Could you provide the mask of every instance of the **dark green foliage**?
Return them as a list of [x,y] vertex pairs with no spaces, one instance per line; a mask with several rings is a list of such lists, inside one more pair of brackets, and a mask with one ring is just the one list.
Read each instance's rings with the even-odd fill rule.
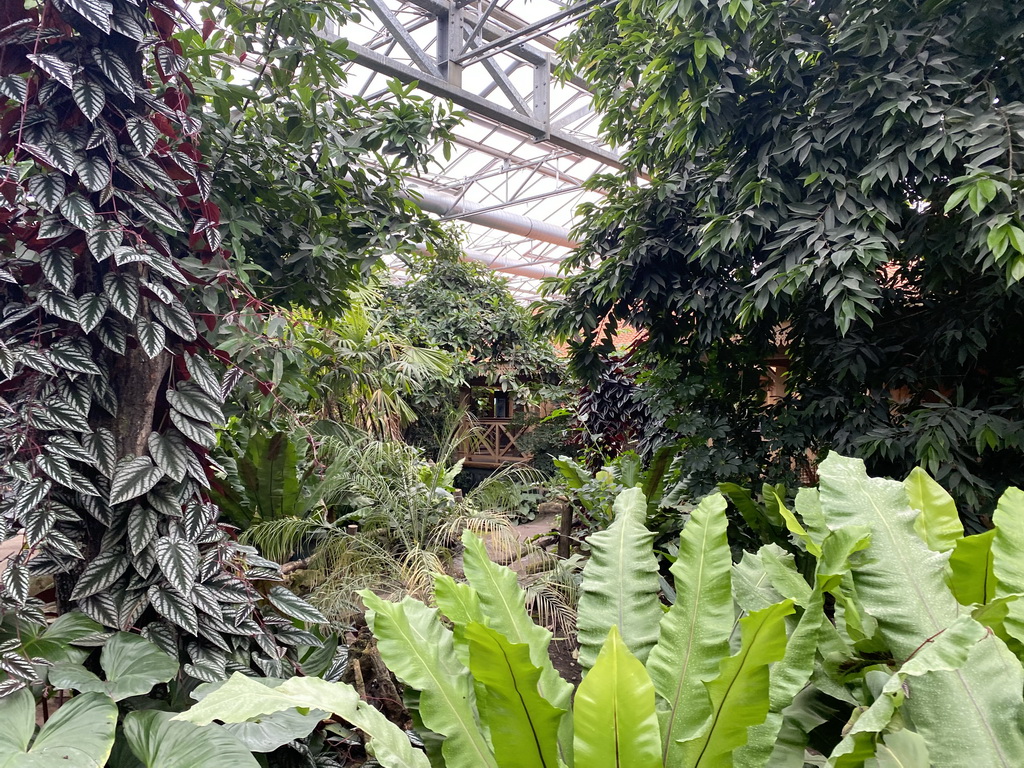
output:
[[[572,264],[591,267],[562,282],[566,298],[547,308],[549,323],[564,333],[583,332],[573,356],[580,367],[592,363],[603,317],[647,330],[653,424],[690,442],[695,455],[692,469],[708,480],[785,475],[799,468],[807,452],[831,448],[866,455],[877,472],[902,475],[920,461],[972,509],[987,507],[1005,484],[1024,482],[1021,445],[1024,296],[1024,235],[1020,140],[1024,122],[1021,2],[738,2],[649,0],[601,8],[565,45],[563,59],[594,86],[607,137],[626,146],[627,173],[590,182],[610,192],[605,202],[582,211],[584,244]],[[781,356],[789,398],[764,410],[761,375]],[[650,184],[635,182],[637,172],[648,175]]]

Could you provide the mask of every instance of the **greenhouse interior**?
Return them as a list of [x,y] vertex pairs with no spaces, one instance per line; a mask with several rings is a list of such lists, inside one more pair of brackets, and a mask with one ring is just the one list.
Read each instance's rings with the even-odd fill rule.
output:
[[1021,768],[1024,763],[1024,456],[1024,0],[579,0],[5,0],[0,5],[0,768]]

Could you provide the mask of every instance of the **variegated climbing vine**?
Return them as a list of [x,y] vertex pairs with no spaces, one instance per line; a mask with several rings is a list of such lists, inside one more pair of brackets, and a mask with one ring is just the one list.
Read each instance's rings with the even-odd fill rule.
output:
[[[265,584],[279,578],[278,566],[232,541],[217,524],[217,509],[204,498],[209,460],[226,387],[209,364],[186,299],[193,279],[182,259],[211,259],[220,247],[218,208],[209,201],[212,179],[195,146],[199,123],[187,114],[189,84],[179,43],[171,37],[180,15],[172,0],[12,0],[0,8],[0,538],[23,536],[24,547],[4,572],[0,586],[0,610],[31,618],[41,607],[28,596],[31,575],[54,573],[59,609],[78,608],[107,627],[139,630],[170,652],[183,653],[185,672],[210,681],[253,664],[271,676],[283,674],[284,646],[315,642],[315,636],[295,628],[290,618],[318,622],[319,614],[282,587]],[[31,670],[0,658],[10,691],[31,677]]]

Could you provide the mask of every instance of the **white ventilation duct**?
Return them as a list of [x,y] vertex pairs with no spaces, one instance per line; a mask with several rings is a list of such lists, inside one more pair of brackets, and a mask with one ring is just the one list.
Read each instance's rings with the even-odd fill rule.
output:
[[418,204],[423,210],[448,218],[456,218],[496,230],[573,249],[579,244],[570,238],[568,230],[562,227],[505,211],[497,210],[478,211],[480,207],[460,200],[451,195],[415,186],[404,197]]

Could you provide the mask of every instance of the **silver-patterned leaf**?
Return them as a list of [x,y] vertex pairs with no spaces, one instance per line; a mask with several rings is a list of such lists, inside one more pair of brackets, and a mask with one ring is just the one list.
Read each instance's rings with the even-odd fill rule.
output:
[[44,275],[51,284],[65,294],[70,294],[73,289],[76,275],[74,265],[75,254],[68,248],[50,248],[41,253],[40,262]]
[[159,481],[165,475],[159,467],[155,466],[151,458],[144,456],[123,459],[117,463],[111,481],[109,501],[111,506],[139,497],[149,492]]
[[186,382],[178,385],[177,390],[168,390],[166,394],[168,402],[172,408],[185,415],[198,421],[220,424],[224,422],[224,417],[219,404],[198,386],[190,382]]
[[136,181],[140,186],[165,192],[170,195],[177,196],[180,192],[176,183],[159,164],[150,158],[138,156],[130,160],[125,159],[120,162],[118,170]]
[[93,351],[87,340],[83,338],[65,338],[55,343],[49,350],[49,357],[54,364],[63,369],[83,373],[98,375],[101,371],[93,360]]
[[186,360],[186,367],[192,378],[193,382],[199,386],[208,396],[218,403],[222,402],[221,382],[210,365],[202,355],[189,355]]
[[184,415],[173,408],[170,412],[171,421],[184,436],[196,443],[206,448],[213,448],[216,443],[216,433],[208,424],[196,421]]
[[98,83],[85,77],[80,77],[75,80],[72,90],[75,102],[85,117],[90,121],[95,121],[101,113],[106,103],[105,89]]
[[200,555],[198,546],[194,543],[181,539],[165,536],[157,539],[154,548],[158,566],[170,585],[178,592],[184,595],[189,595],[199,572]]
[[286,588],[278,585],[272,587],[269,591],[267,597],[274,606],[285,615],[308,623],[320,624],[327,623],[326,619],[318,610]]
[[174,231],[183,232],[185,229],[177,215],[161,202],[146,193],[125,193],[120,195],[142,214],[154,222]]
[[125,264],[142,262],[147,264],[151,263],[151,258],[146,252],[130,246],[121,246],[116,249],[114,253],[115,263],[119,266],[124,266]]
[[127,536],[130,550],[134,555],[138,555],[156,538],[159,516],[157,512],[145,504],[139,504],[134,506],[129,515]]
[[40,222],[37,234],[40,240],[57,240],[69,234],[73,231],[62,218],[55,215],[51,215],[43,218]]
[[157,584],[148,589],[148,595],[154,609],[170,622],[175,625],[194,635],[198,633],[198,622],[195,608],[186,598],[169,588]]
[[124,327],[117,317],[106,317],[96,329],[96,335],[105,346],[112,351],[121,355],[125,354],[127,347],[127,334]]
[[74,479],[71,473],[72,470],[66,458],[52,452],[40,452],[35,458],[36,465],[53,481],[67,488],[74,488]]
[[22,522],[24,526],[26,544],[31,548],[35,548],[50,532],[58,521],[57,515],[52,512],[47,504],[41,504],[22,515]]
[[117,90],[134,102],[135,98],[135,84],[130,70],[122,58],[108,48],[102,49],[94,46],[90,52],[93,60],[98,68]]
[[102,592],[94,594],[79,601],[78,608],[88,617],[107,627],[119,627],[121,601],[123,597],[123,591],[112,592]]
[[[78,316],[77,301],[72,297],[53,289],[43,289],[38,294],[39,304],[50,314],[69,321],[77,322]],[[29,360],[25,359],[26,364],[33,365]]]
[[149,359],[154,359],[163,351],[166,339],[165,329],[160,325],[140,316],[136,321],[136,336],[142,349]]
[[132,142],[142,157],[150,155],[157,143],[160,134],[158,129],[151,120],[144,117],[132,117],[127,120],[126,126]]
[[182,481],[188,472],[190,451],[178,430],[170,429],[163,434],[152,432],[147,440],[150,453],[156,464],[161,467],[167,476],[178,482]]
[[49,436],[46,444],[46,449],[50,454],[62,456],[66,458],[89,464],[94,464],[94,461],[90,454],[83,448],[79,442],[69,435],[59,434],[54,434]]
[[114,13],[112,3],[107,0],[64,0],[71,8],[78,12],[81,16],[106,34],[111,33],[111,18]]
[[36,64],[39,68],[69,89],[73,89],[73,78],[77,67],[65,61],[54,55],[45,53],[38,54],[29,54],[26,56],[32,63]]
[[162,514],[171,517],[180,517],[182,513],[182,504],[177,496],[167,484],[157,486],[154,490],[147,494],[147,502],[155,509]]
[[52,487],[51,481],[43,477],[35,477],[23,483],[16,496],[11,511],[20,518],[37,507],[48,495]]
[[156,57],[164,74],[168,76],[184,72],[187,68],[187,60],[183,57],[178,55],[167,45],[161,45],[156,48]]
[[126,572],[131,562],[122,548],[118,547],[103,551],[87,564],[78,580],[72,595],[72,599],[77,600],[93,595],[104,592]]
[[26,190],[44,211],[51,212],[57,208],[66,193],[66,180],[62,173],[43,173],[29,177],[26,182]]
[[185,506],[182,521],[183,531],[186,539],[190,541],[195,542],[199,540],[212,518],[211,518],[205,504],[195,499],[193,502]]
[[150,309],[152,314],[167,329],[186,341],[194,341],[197,337],[197,331],[191,315],[182,303],[174,299],[170,304],[152,303]]
[[76,171],[84,186],[92,192],[97,192],[108,186],[111,182],[111,166],[109,161],[100,157],[88,157],[76,166]]
[[117,459],[117,447],[113,433],[105,427],[100,427],[90,434],[85,435],[82,439],[83,448],[88,452],[96,466],[104,476],[110,477],[115,470]]
[[87,243],[90,251],[96,261],[101,262],[111,257],[115,251],[121,244],[123,240],[123,230],[115,225],[110,229],[98,229],[87,233]]
[[[18,604],[24,604],[29,598],[29,569],[20,557],[14,561],[10,562],[0,578],[5,593]],[[35,673],[33,669],[31,679],[35,680]],[[11,673],[9,667],[7,671]]]
[[138,310],[139,302],[139,285],[137,279],[132,275],[125,275],[109,273],[103,279],[104,292],[115,309],[126,318],[130,320],[134,319]]
[[64,197],[59,206],[60,211],[69,222],[79,229],[87,231],[93,230],[97,225],[98,217],[92,204],[83,196],[76,191]]
[[82,294],[78,299],[78,322],[83,331],[90,333],[95,329],[103,318],[110,306],[110,302],[106,295],[91,293]]
[[20,104],[24,103],[27,97],[28,88],[26,79],[16,75],[0,77],[0,95],[4,96]]

